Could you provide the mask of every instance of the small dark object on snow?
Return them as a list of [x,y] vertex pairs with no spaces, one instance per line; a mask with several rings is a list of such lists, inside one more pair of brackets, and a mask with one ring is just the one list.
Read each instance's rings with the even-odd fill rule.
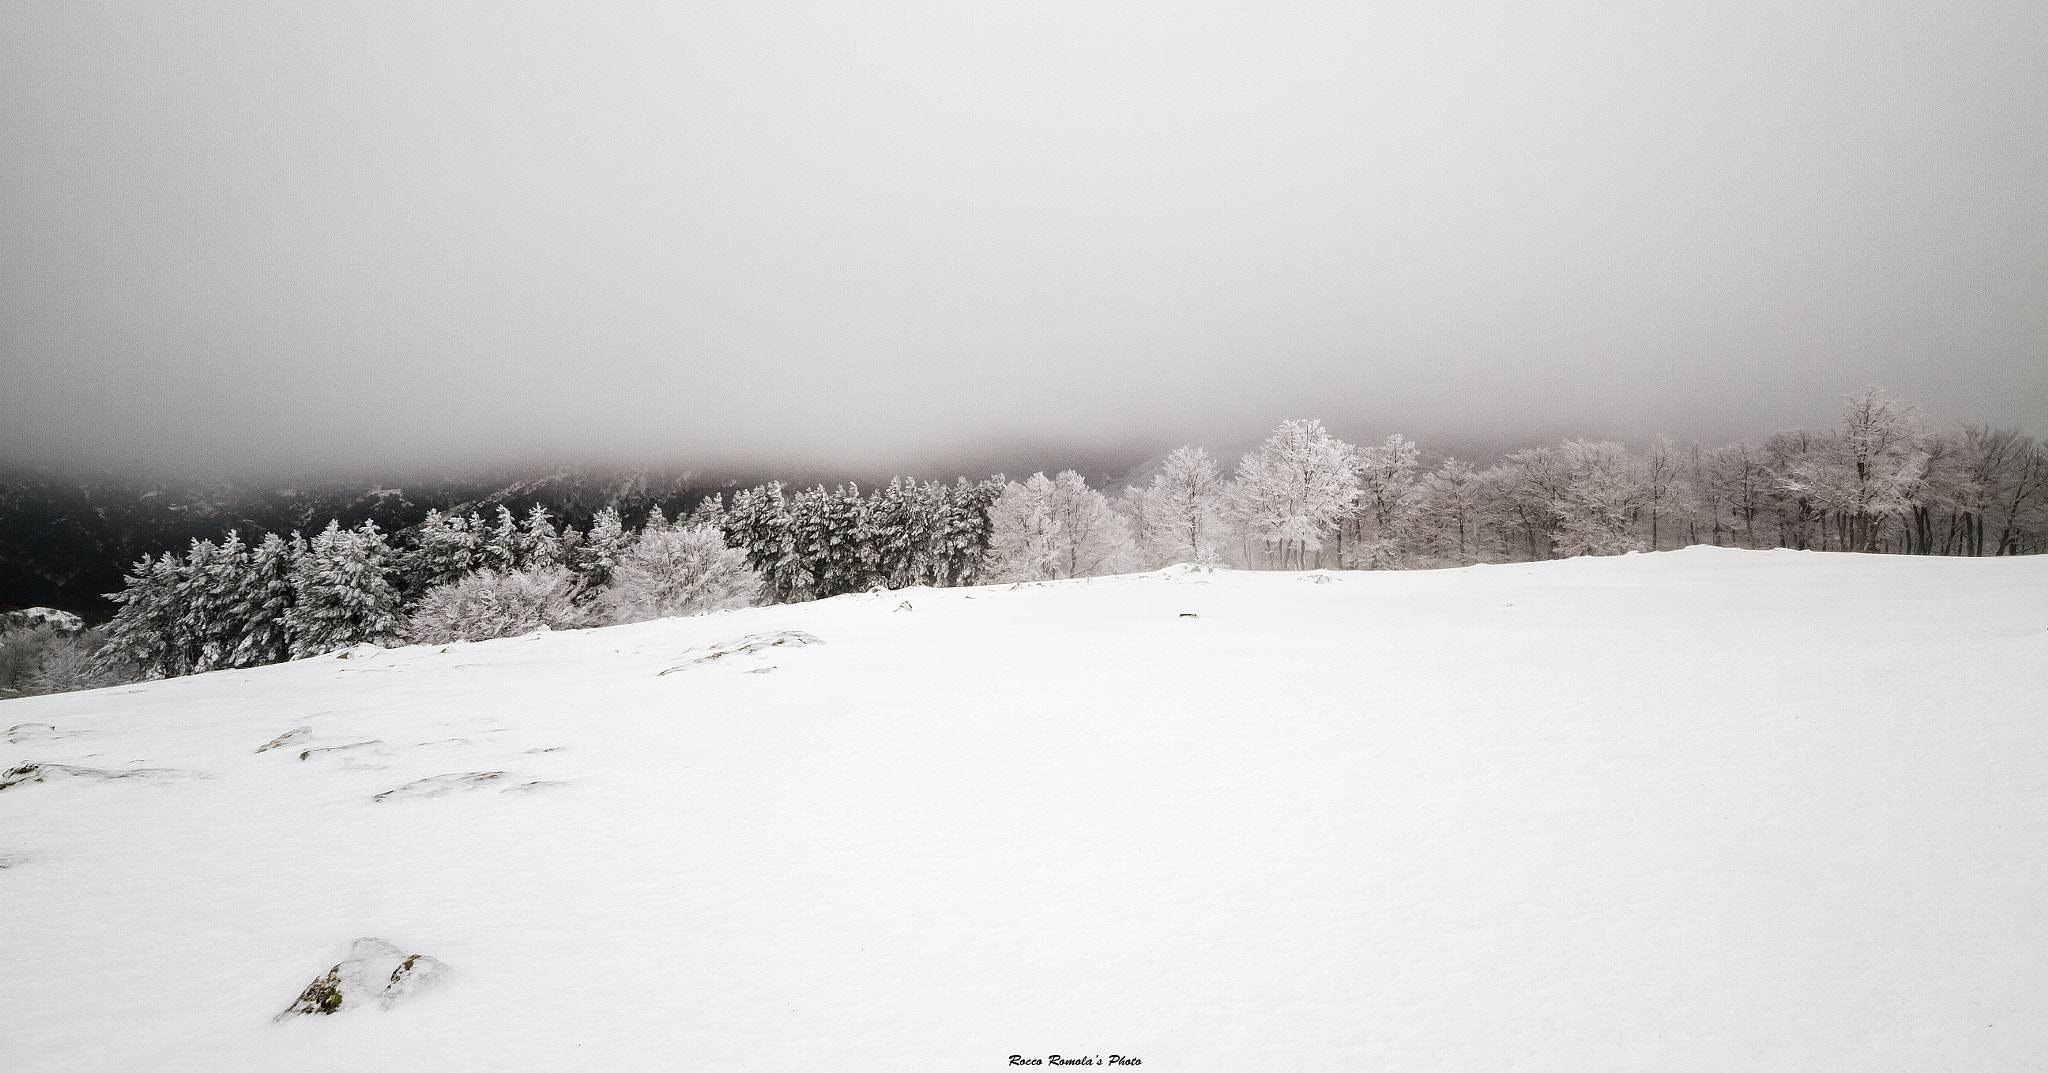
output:
[[1179,618],[1190,618],[1188,619],[1198,618],[1197,613],[1180,613]]

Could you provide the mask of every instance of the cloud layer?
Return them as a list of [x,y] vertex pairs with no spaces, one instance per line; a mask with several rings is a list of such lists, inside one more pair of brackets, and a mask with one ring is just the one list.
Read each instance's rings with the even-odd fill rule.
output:
[[1476,439],[1568,434],[1722,439],[1830,419],[1837,395],[1876,382],[1922,403],[1929,417],[2048,427],[2048,22],[2035,4],[1085,4],[615,5],[600,13],[504,1],[472,4],[15,5],[0,20],[0,461],[171,465],[444,465],[527,458],[879,465],[1025,442],[1168,444],[1241,440],[1284,416],[1321,415],[1345,433]]

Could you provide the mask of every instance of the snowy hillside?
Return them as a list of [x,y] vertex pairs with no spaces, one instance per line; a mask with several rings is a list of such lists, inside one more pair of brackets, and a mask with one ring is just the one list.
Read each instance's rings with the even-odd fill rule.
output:
[[[1434,572],[1329,574],[1167,573],[997,589],[916,590],[449,647],[376,650],[94,692],[0,702],[0,924],[0,1067],[34,1070],[994,1070],[1024,1058],[1135,1056],[1146,1070],[1720,1070],[2041,1069],[2048,1046],[2048,561],[1694,551]],[[448,967],[401,1003],[272,1021],[366,936],[382,939],[370,977],[416,952]]]

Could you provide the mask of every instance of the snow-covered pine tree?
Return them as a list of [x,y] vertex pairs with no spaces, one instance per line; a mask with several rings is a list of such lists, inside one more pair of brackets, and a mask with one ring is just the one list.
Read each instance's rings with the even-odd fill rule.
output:
[[713,492],[706,495],[695,504],[684,523],[688,527],[708,526],[722,530],[724,508],[721,493]]
[[818,597],[816,570],[826,557],[830,534],[826,517],[825,501],[827,494],[821,485],[812,489],[800,490],[791,495],[788,502],[791,564],[794,582],[788,599],[792,602],[813,600]]
[[293,570],[294,603],[286,618],[294,658],[317,655],[363,643],[384,644],[396,639],[399,625],[397,593],[383,574],[390,552],[374,522],[366,521],[356,530],[343,530],[335,520],[311,540],[306,552],[298,557]]
[[466,517],[436,509],[429,511],[424,521],[406,533],[407,550],[399,557],[406,600],[417,600],[434,587],[453,583],[481,566],[488,530],[480,516],[473,512]]
[[633,535],[627,531],[615,506],[607,506],[596,512],[587,535],[571,549],[569,566],[584,579],[585,589],[595,592],[610,584],[613,571],[633,542]]
[[808,578],[801,568],[797,556],[793,514],[779,482],[735,492],[723,520],[723,531],[728,545],[744,550],[751,566],[762,574],[771,602],[785,603],[800,599],[808,589]]
[[251,667],[281,662],[292,658],[287,618],[296,598],[291,576],[296,557],[304,550],[305,543],[296,533],[289,541],[272,532],[252,550],[238,590],[233,615],[242,628],[227,664],[233,667]]
[[867,590],[884,581],[878,572],[874,535],[869,526],[868,504],[857,485],[849,484],[827,492],[820,488],[821,519],[825,538],[819,559],[812,567],[817,598]]
[[934,535],[938,545],[934,555],[936,584],[962,586],[980,584],[985,580],[989,568],[995,524],[992,509],[1007,487],[1005,476],[998,474],[976,482],[960,476],[937,504],[939,521]]
[[514,543],[517,570],[535,570],[563,566],[565,557],[565,545],[562,533],[555,526],[550,511],[536,502],[530,509],[519,530]]
[[108,629],[108,642],[94,656],[95,666],[110,672],[128,665],[149,679],[173,677],[190,673],[191,662],[178,634],[178,593],[184,565],[177,555],[168,552],[154,558],[145,554],[124,577],[124,587],[120,592],[104,594],[111,601],[121,605]]
[[929,583],[920,564],[926,550],[922,531],[928,527],[923,506],[917,499],[917,484],[896,476],[885,486],[871,493],[867,507],[865,523],[874,574],[880,583],[893,589]]
[[193,674],[233,666],[233,657],[245,626],[238,614],[241,592],[251,565],[249,550],[236,531],[230,531],[222,545],[197,539],[192,543],[178,593],[179,613],[177,632],[189,655]]
[[476,569],[491,569],[503,574],[516,570],[521,560],[522,539],[518,524],[510,508],[501,503],[497,509],[496,521],[485,531]]

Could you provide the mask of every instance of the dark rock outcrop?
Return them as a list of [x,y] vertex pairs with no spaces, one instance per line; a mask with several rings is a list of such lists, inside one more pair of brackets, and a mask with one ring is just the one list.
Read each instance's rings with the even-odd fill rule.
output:
[[437,959],[418,953],[409,954],[387,941],[372,936],[354,940],[345,959],[308,985],[296,1000],[272,1020],[283,1021],[296,1016],[325,1015],[372,1006],[388,1009],[448,976],[450,969]]

